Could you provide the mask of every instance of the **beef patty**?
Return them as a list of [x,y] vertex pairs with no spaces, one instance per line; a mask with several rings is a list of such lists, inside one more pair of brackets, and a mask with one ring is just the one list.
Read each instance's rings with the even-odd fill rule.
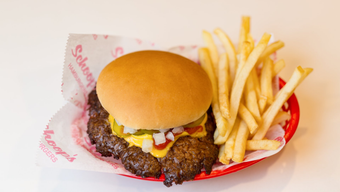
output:
[[214,122],[214,118],[210,109],[208,112],[208,118],[205,127],[206,125],[207,136],[200,138],[196,138],[188,136],[179,138],[174,144],[165,157],[161,158],[156,158],[149,153],[144,153],[141,148],[133,146],[128,148],[129,144],[123,139],[113,135],[108,118],[109,114],[102,106],[99,101],[95,89],[89,95],[89,115],[88,128],[87,132],[91,141],[91,143],[96,145],[96,150],[103,156],[107,157],[112,156],[116,159],[120,158],[125,169],[138,176],[144,177],[152,177],[159,178],[163,171],[165,176],[164,185],[170,187],[174,181],[177,184],[181,184],[185,181],[194,179],[195,175],[200,173],[202,168],[205,168],[207,174],[210,174],[213,164],[215,163],[218,156],[218,147],[213,144],[213,134],[216,127]]

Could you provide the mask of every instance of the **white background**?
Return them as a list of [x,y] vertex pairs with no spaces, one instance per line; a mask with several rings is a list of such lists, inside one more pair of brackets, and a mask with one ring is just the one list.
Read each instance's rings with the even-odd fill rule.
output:
[[[340,47],[339,4],[337,0],[319,1],[306,0],[302,1],[291,0],[277,1],[264,0],[258,1],[193,1],[176,0],[166,1],[161,0],[117,1],[62,1],[2,1],[0,3],[0,82],[1,90],[0,99],[1,103],[0,164],[0,191],[149,191],[248,191],[340,191],[339,141],[340,131]],[[164,187],[162,183],[136,180],[112,174],[85,171],[67,170],[37,167],[35,161],[40,136],[52,115],[65,103],[60,92],[63,60],[68,33],[90,33],[119,35],[149,40],[167,47],[178,45],[202,44],[201,33],[203,29],[211,31],[216,27],[220,27],[226,31],[235,42],[238,38],[241,15],[251,15],[251,32],[257,40],[265,32],[275,33],[275,38],[285,42],[285,47],[278,52],[278,58],[285,59],[287,66],[281,74],[282,79],[288,79],[296,66],[311,67],[315,70],[300,86],[296,91],[301,111],[301,120],[296,133],[288,145],[278,154],[242,171],[214,179],[184,183],[182,186]]]

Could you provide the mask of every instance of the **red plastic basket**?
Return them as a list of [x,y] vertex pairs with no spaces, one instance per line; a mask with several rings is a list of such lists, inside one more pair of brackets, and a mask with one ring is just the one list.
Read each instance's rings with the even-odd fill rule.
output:
[[[285,131],[285,136],[286,144],[287,144],[295,133],[296,130],[299,122],[300,113],[299,108],[298,102],[296,97],[294,93],[288,100],[286,105],[285,105],[281,108],[285,111],[289,111],[291,115],[291,120],[287,121],[284,127]],[[197,175],[194,179],[195,180],[201,180],[213,178],[229,174],[235,172],[239,171],[257,163],[265,159],[265,158],[257,160],[241,163],[223,170],[219,170],[213,171],[209,175],[204,171]],[[152,181],[156,181],[163,182],[164,180],[164,175],[163,173],[159,179],[152,178],[154,177],[143,178],[139,176],[131,175],[121,175],[127,177],[144,180]],[[281,79],[279,79],[280,90],[286,83]]]

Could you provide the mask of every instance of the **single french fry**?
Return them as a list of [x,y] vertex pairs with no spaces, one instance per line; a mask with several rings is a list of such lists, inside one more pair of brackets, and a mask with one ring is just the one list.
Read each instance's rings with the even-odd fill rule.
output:
[[238,46],[237,53],[240,53],[241,51],[242,43],[246,40],[248,35],[250,31],[250,17],[248,16],[243,16],[242,19],[241,29],[240,31],[239,42]]
[[221,135],[223,134],[227,137],[228,137],[232,129],[232,127],[228,126],[228,122],[222,115],[219,109],[218,103],[213,103],[212,107],[213,113],[215,117],[215,120],[217,129],[214,131],[219,131],[217,132]]
[[250,75],[247,80],[245,87],[244,95],[246,106],[257,122],[258,123],[262,122],[261,121],[261,117],[258,104],[257,101],[257,97],[254,82],[252,76],[253,75]]
[[296,67],[301,71],[303,71],[303,75],[301,79],[300,80],[298,85],[300,85],[305,78],[313,71],[313,68],[304,68],[304,69],[300,66]]
[[247,36],[247,40],[250,44],[250,47],[251,51],[254,49],[255,45],[254,39],[253,38],[250,32],[249,32]]
[[229,86],[230,88],[236,76],[237,62],[236,51],[234,46],[228,35],[221,30],[220,28],[216,28],[214,31],[214,32],[222,43],[223,46],[225,50],[228,55],[229,61],[229,72],[230,76],[229,81]]
[[228,57],[227,53],[225,53],[221,55],[219,62],[219,70],[218,81],[219,101],[219,105],[221,113],[224,118],[230,118],[230,112],[229,107],[230,109],[229,100],[229,69],[228,71],[229,67]]
[[261,95],[258,102],[260,114],[263,114],[264,111],[267,103],[267,97],[263,95]]
[[233,127],[232,131],[229,136],[225,144],[224,155],[225,153],[225,158],[230,160],[231,159],[232,159],[234,152],[235,141],[236,139],[237,134],[240,124],[240,120],[238,117],[235,122],[235,126]]
[[224,153],[225,145],[224,144],[222,145],[220,145],[219,153],[218,156],[219,160],[226,155]]
[[[235,129],[235,126],[237,130],[238,126],[236,123],[236,120],[232,128],[230,129],[227,129],[227,133],[223,136],[220,134],[219,133],[218,129],[215,130],[214,135],[214,144],[219,145],[224,144],[226,142],[230,135],[231,131]],[[228,131],[230,130],[230,132]]]
[[213,64],[213,68],[215,72],[216,78],[218,77],[218,65],[219,55],[217,47],[215,43],[214,42],[212,35],[207,31],[203,30],[202,36],[203,34],[203,39],[208,49],[209,49],[211,60]]
[[263,120],[258,129],[258,130],[252,139],[253,140],[262,140],[266,133],[273,121],[276,115],[281,108],[282,106],[289,98],[293,93],[296,88],[313,70],[314,69],[308,68],[304,69],[300,66],[295,69],[295,70],[292,76],[287,83],[279,92],[273,103],[266,111],[263,115]]
[[264,64],[261,71],[260,84],[261,82],[261,95],[266,96],[268,105],[272,104],[274,95],[273,97],[272,82],[272,71],[273,61],[268,57],[267,57],[264,62]]
[[230,110],[231,118],[228,119],[229,125],[229,126],[233,127],[235,122],[236,117],[238,112],[239,106],[243,92],[244,87],[247,79],[257,60],[267,45],[271,36],[271,35],[265,33],[257,45],[251,53],[248,58],[245,65],[244,66],[239,74],[239,75],[235,80],[233,84],[231,93],[230,102]]
[[285,66],[285,61],[282,59],[281,59],[275,63],[273,67],[272,77],[275,77],[286,65]]
[[199,51],[199,59],[202,67],[206,72],[207,73],[212,84],[213,92],[213,100],[217,101],[218,99],[218,89],[216,76],[215,71],[213,67],[213,62],[212,64],[210,53],[208,49],[209,48],[200,48]]
[[234,153],[232,159],[234,161],[238,163],[240,163],[243,161],[246,148],[247,139],[249,134],[249,129],[247,128],[247,124],[242,120],[239,127],[239,130],[238,130],[235,142]]
[[247,108],[241,103],[240,103],[238,115],[239,113],[239,115],[242,119],[242,120],[246,122],[247,126],[248,127],[251,134],[252,134],[257,130],[258,126],[258,125],[255,119]]
[[246,145],[246,149],[247,151],[262,150],[276,150],[278,149],[280,145],[280,141],[272,140],[247,140]]
[[213,66],[212,62],[210,58],[209,51],[207,48],[200,48],[199,51],[199,59],[201,64],[203,68],[207,73],[212,84],[213,92],[212,107],[213,113],[215,117],[216,125],[218,133],[221,134],[225,135],[230,133],[232,127],[229,127],[228,124],[227,120],[222,116],[219,108],[218,97],[218,87],[217,80],[214,73]]
[[[295,70],[301,71],[299,72],[303,74],[302,75],[298,84],[299,85],[310,73],[314,70],[311,68],[304,68],[304,69],[300,66],[298,66]],[[281,88],[280,90],[275,96],[275,100],[279,97],[282,92],[284,92],[283,88],[282,90]]]
[[267,46],[267,47],[263,52],[258,60],[256,64],[256,66],[260,66],[258,65],[266,58],[272,54],[276,51],[283,47],[284,47],[284,43],[281,41],[277,41],[273,43]]
[[260,86],[259,76],[257,75],[256,68],[255,68],[251,71],[252,79],[253,83],[254,81],[254,85],[256,93],[257,99],[259,99],[261,95],[261,91]]
[[227,159],[225,153],[225,144],[224,144],[220,146],[218,157],[220,162],[224,164],[228,165],[230,161],[230,159]]
[[237,78],[241,70],[245,64],[248,57],[252,50],[251,49],[251,45],[248,41],[244,41],[242,45],[241,53],[240,54],[240,58],[238,66],[236,73],[236,78]]
[[271,125],[272,126],[283,122],[291,118],[291,115],[288,113],[284,111],[279,111],[275,117]]

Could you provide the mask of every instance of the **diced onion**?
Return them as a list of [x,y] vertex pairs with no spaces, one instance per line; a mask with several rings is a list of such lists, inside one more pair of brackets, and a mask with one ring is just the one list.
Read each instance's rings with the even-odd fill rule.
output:
[[164,133],[155,133],[154,132],[153,137],[155,141],[155,144],[158,145],[166,142],[166,139]]
[[174,141],[174,136],[172,132],[168,132],[168,135],[167,133],[166,138],[172,141]]
[[159,129],[160,132],[163,133],[167,132],[167,131],[171,129]]
[[142,145],[142,151],[146,153],[151,152],[153,148],[153,140],[145,139],[144,138]]
[[124,134],[128,133],[132,134],[136,132],[137,132],[137,130],[132,128],[126,127],[124,127],[124,131],[123,132]]
[[115,119],[116,122],[118,126],[119,126],[123,125]]
[[177,127],[173,128],[172,132],[175,133],[181,133],[185,130],[184,129],[183,127]]

